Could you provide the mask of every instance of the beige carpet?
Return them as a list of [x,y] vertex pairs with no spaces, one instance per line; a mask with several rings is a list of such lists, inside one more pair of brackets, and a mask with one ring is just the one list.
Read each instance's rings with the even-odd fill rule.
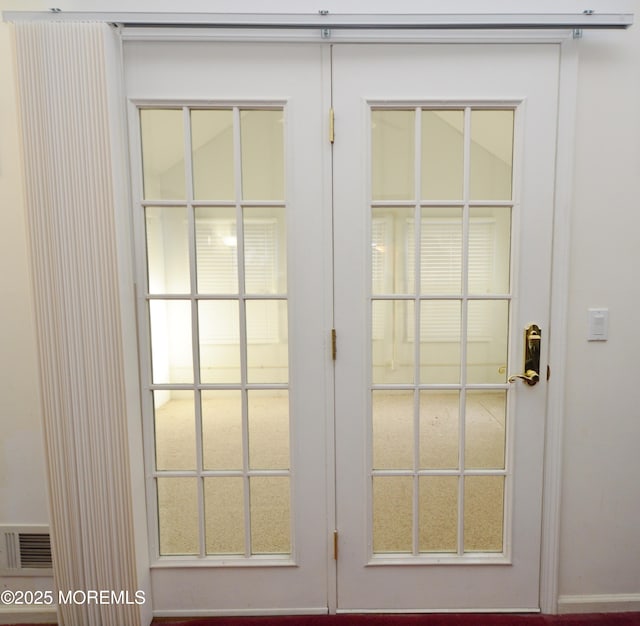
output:
[[[246,499],[243,477],[233,475],[204,478],[204,533],[206,554],[243,554],[249,541],[252,554],[287,554],[290,550],[290,525],[289,478],[285,476],[251,476]],[[459,465],[459,392],[422,392],[420,398],[418,434],[414,444],[414,393],[380,391],[373,394],[373,464],[375,470],[412,470],[417,455],[420,470],[456,470]],[[418,551],[423,552],[457,552],[458,503],[460,479],[456,476],[377,476],[373,478],[374,551],[380,553],[413,551],[413,500],[418,497]],[[287,392],[249,391],[248,458],[252,470],[287,470],[289,465],[289,426]],[[202,461],[205,469],[241,471],[243,462],[240,392],[203,392],[202,415]],[[504,467],[505,431],[505,392],[469,392],[465,408],[464,456],[466,469],[500,469]],[[198,554],[199,550],[197,477],[159,478],[158,485],[161,555]],[[472,476],[464,479],[464,551],[502,551],[504,479],[496,476]],[[193,394],[189,392],[175,394],[156,411],[156,453],[159,470],[195,470],[197,464]],[[251,512],[251,527],[245,531],[246,500]]]

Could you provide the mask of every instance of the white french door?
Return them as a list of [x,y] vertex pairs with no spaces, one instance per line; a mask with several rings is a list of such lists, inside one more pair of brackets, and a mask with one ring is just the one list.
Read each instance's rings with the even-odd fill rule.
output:
[[339,357],[336,363],[336,463],[337,527],[339,532],[338,607],[344,610],[536,610],[538,606],[542,479],[546,379],[533,386],[506,379],[523,371],[523,329],[533,321],[542,327],[542,353],[548,334],[550,264],[559,52],[554,46],[429,45],[335,46],[333,58],[336,141],[334,149],[335,322],[339,339]]
[[205,613],[326,611],[328,561],[326,451],[331,361],[325,333],[331,318],[330,264],[331,234],[326,212],[330,194],[323,173],[329,148],[320,124],[328,105],[323,73],[323,49],[318,46],[268,46],[244,44],[128,42],[125,46],[125,67],[134,169],[134,216],[138,262],[138,301],[148,518],[153,606],[157,615],[193,615]]
[[[506,380],[523,372],[522,330],[534,321],[541,329],[542,368],[547,351],[558,65],[557,45],[354,45],[125,41],[124,52],[132,150],[143,421],[153,604],[157,615],[378,610],[537,609],[546,379],[533,386]],[[335,109],[335,143],[329,143],[329,107]],[[331,328],[337,333],[337,357],[332,361]]]

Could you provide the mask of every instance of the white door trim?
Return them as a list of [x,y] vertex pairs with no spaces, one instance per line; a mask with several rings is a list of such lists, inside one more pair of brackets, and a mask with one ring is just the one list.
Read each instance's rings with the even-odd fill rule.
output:
[[[443,30],[427,31],[409,30],[405,31],[385,30],[343,30],[331,31],[330,36],[323,40],[328,44],[349,43],[514,43],[561,43],[567,39],[574,37],[574,30],[521,30],[507,29],[495,30],[486,29],[482,30]],[[190,28],[178,25],[171,28],[128,26],[117,24],[117,29],[123,41],[209,41],[232,42],[273,43],[318,43],[323,41],[318,31],[308,30],[271,30],[208,28]]]
[[558,581],[560,548],[561,494],[563,458],[562,449],[564,417],[566,354],[566,341],[570,261],[571,217],[575,145],[575,113],[577,102],[578,72],[578,40],[568,39],[561,43],[557,139],[555,199],[553,233],[549,346],[549,360],[551,372],[548,389],[546,421],[543,493],[540,595],[540,606],[542,613],[558,613]]

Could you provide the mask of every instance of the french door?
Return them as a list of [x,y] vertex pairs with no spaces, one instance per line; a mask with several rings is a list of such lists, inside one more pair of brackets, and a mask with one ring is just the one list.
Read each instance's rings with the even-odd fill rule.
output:
[[324,280],[330,268],[331,231],[326,209],[331,197],[323,172],[328,171],[323,152],[330,151],[318,122],[326,111],[322,51],[318,46],[271,46],[203,43],[126,43],[125,68],[133,150],[135,207],[138,262],[138,299],[152,596],[157,615],[192,615],[205,612],[326,611],[328,559],[326,453],[331,362],[326,337],[331,317],[330,285]]
[[525,372],[522,335],[527,324],[537,323],[537,370],[546,366],[558,71],[557,45],[342,45],[127,41],[125,45],[126,89],[130,113],[144,439],[153,604],[157,615],[236,613],[477,609],[533,610],[537,609],[546,376],[533,386],[508,377]]
[[340,557],[338,563],[338,606],[345,610],[413,610],[534,609],[538,608],[542,474],[546,380],[530,386],[509,377],[524,372],[523,331],[532,322],[542,327],[536,349],[546,352],[548,325],[558,59],[554,46],[400,46],[344,46],[334,49],[334,106],[336,111],[335,176],[335,306],[340,358],[336,361],[336,484]]

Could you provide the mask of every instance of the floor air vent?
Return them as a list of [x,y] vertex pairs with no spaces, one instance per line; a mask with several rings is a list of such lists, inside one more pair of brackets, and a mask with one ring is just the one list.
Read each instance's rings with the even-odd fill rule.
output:
[[52,567],[51,545],[48,526],[0,526],[0,574],[17,576],[24,575],[46,575],[51,573]]

